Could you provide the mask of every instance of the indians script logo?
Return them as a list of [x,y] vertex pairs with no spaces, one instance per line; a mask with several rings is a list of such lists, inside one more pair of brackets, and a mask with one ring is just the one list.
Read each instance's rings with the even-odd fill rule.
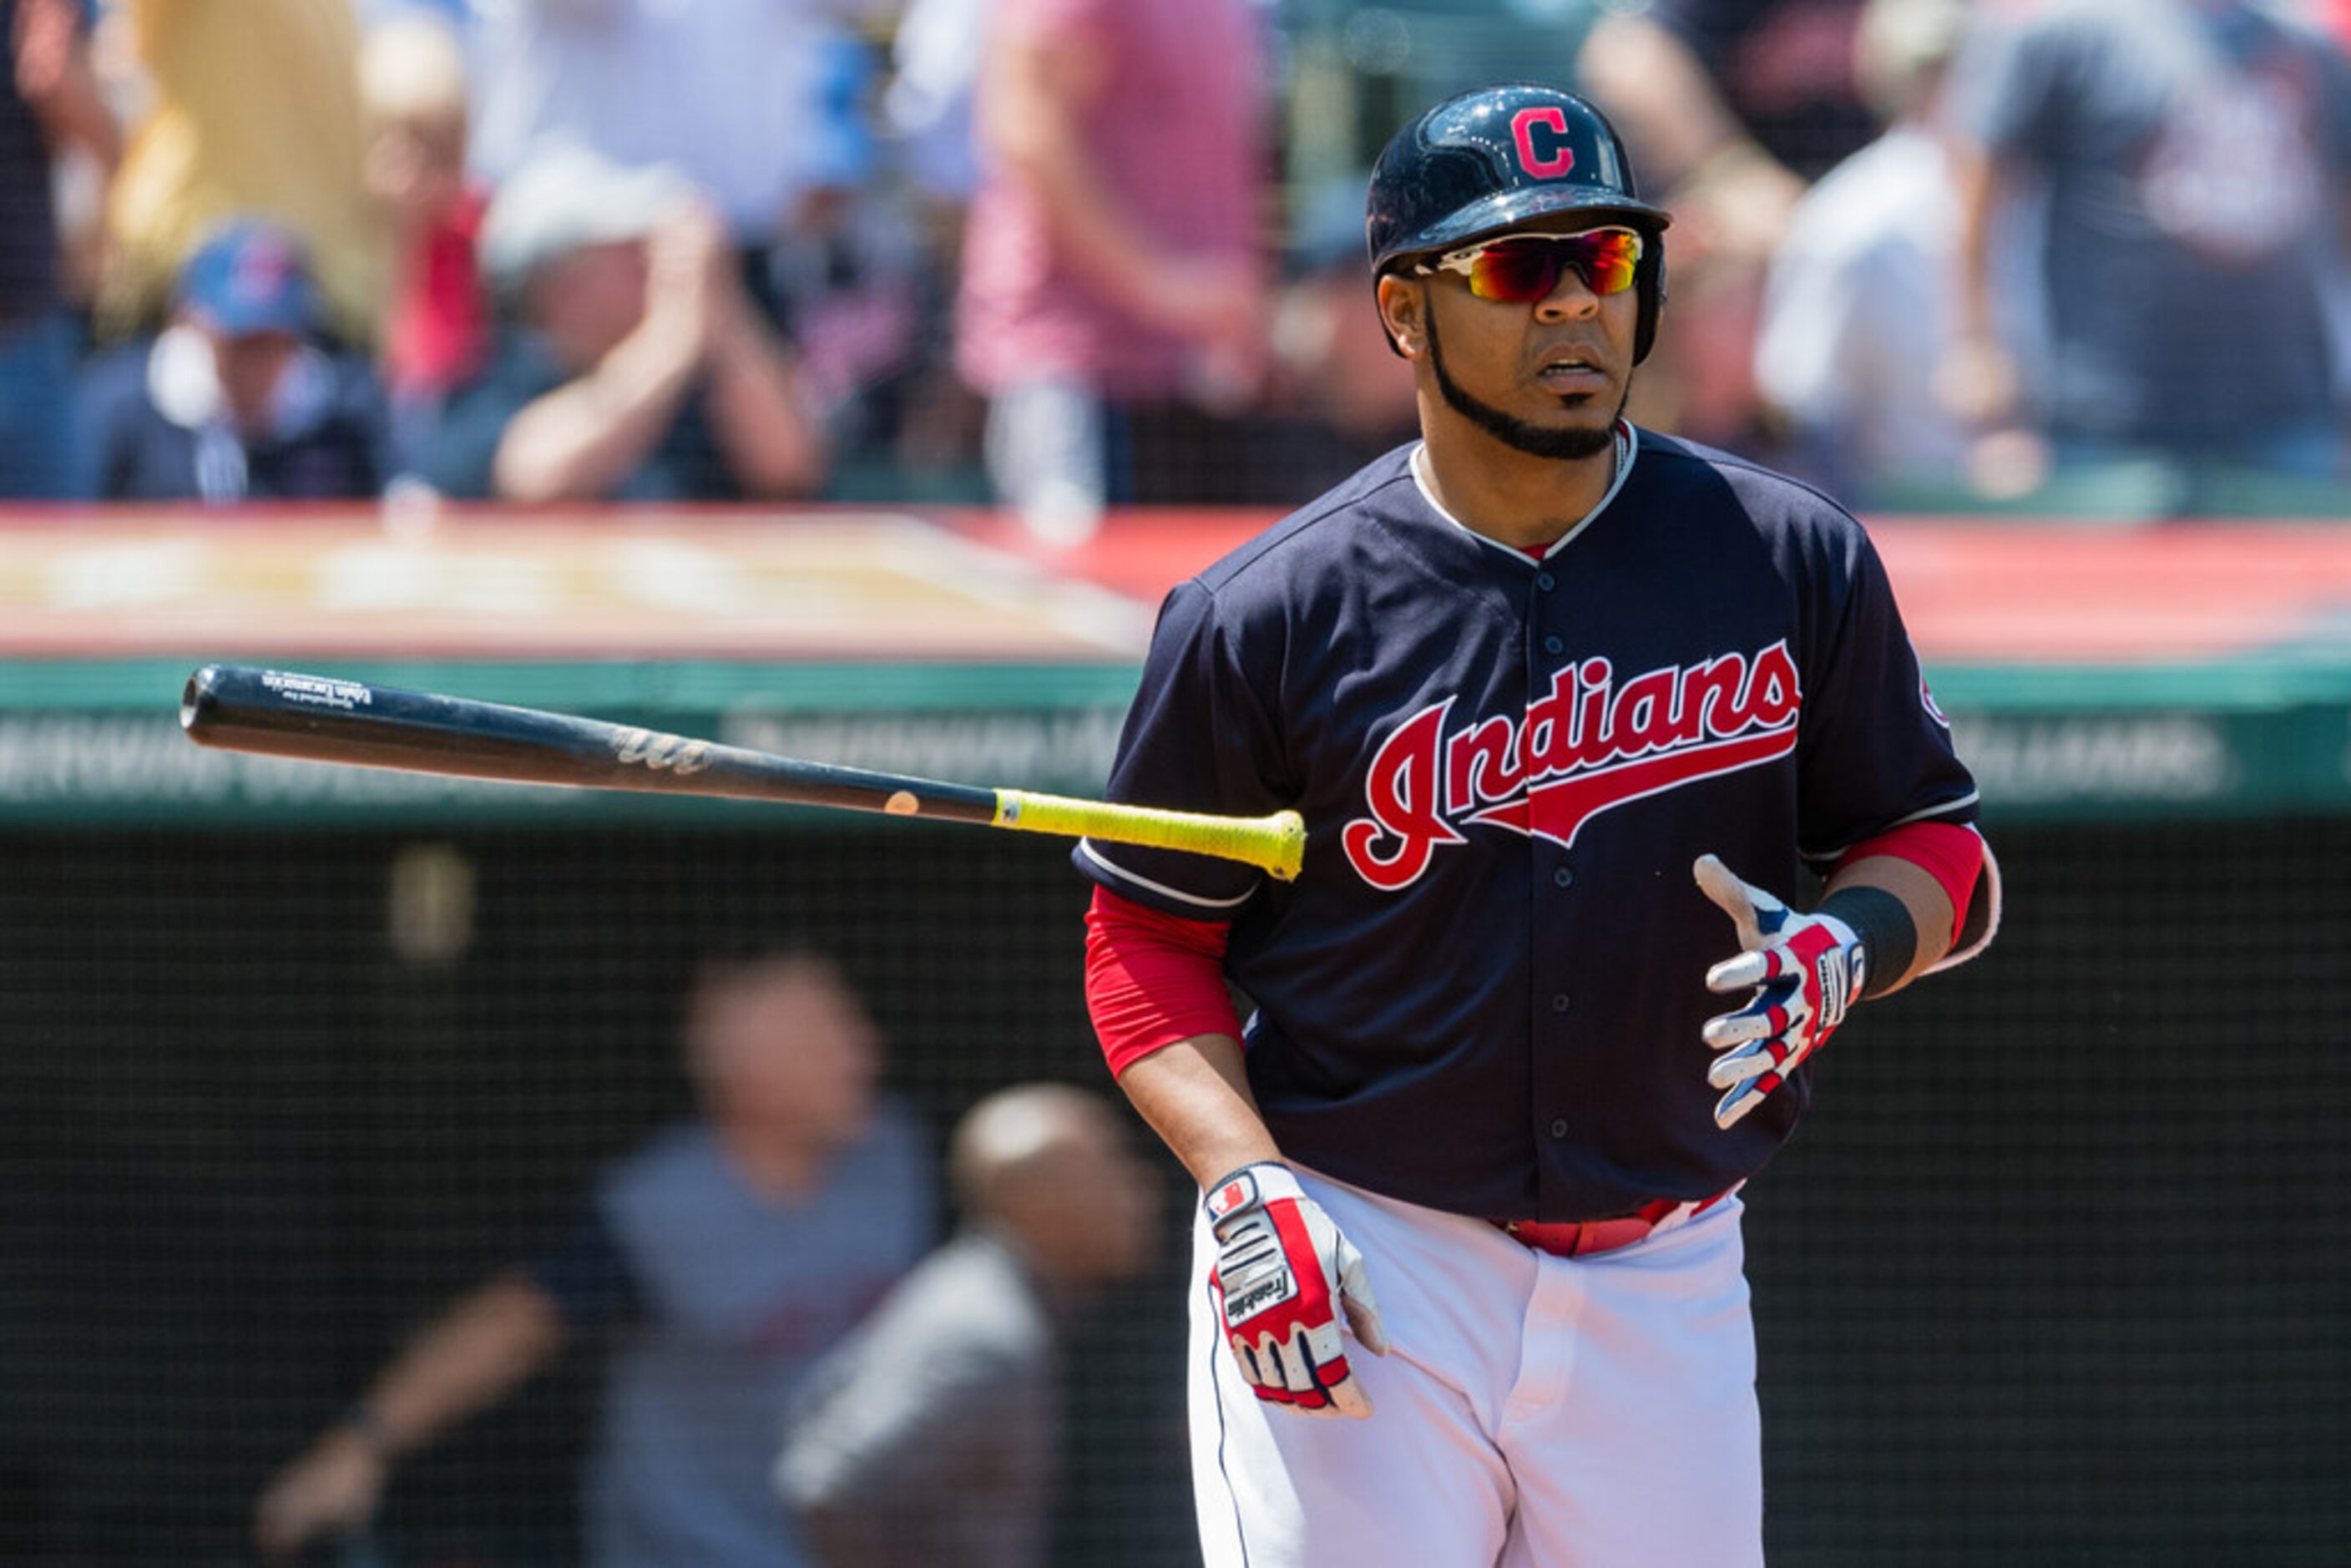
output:
[[1384,891],[1398,891],[1422,875],[1437,848],[1467,841],[1460,829],[1489,824],[1571,846],[1586,822],[1617,805],[1782,758],[1795,748],[1802,699],[1798,672],[1784,640],[1751,656],[1736,652],[1688,666],[1662,666],[1617,684],[1610,660],[1594,656],[1558,671],[1549,693],[1530,705],[1521,723],[1499,715],[1447,733],[1452,697],[1425,707],[1403,722],[1383,744],[1372,761],[1365,787],[1366,815],[1344,825],[1341,841],[1350,862],[1368,884]]

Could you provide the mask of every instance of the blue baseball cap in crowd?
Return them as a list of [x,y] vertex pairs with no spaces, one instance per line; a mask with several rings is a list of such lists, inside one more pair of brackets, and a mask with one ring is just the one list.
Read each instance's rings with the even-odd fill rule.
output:
[[230,338],[272,331],[306,335],[317,323],[318,303],[301,242],[292,232],[263,220],[239,220],[214,233],[183,265],[176,291],[181,307],[204,318],[214,331]]

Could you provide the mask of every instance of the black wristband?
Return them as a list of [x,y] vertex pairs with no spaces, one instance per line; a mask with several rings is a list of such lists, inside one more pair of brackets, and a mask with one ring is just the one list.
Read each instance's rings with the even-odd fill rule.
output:
[[1895,894],[1876,887],[1858,886],[1843,888],[1824,900],[1815,912],[1839,919],[1855,933],[1865,951],[1865,980],[1861,995],[1865,998],[1879,996],[1906,976],[1917,953],[1917,930],[1907,905]]

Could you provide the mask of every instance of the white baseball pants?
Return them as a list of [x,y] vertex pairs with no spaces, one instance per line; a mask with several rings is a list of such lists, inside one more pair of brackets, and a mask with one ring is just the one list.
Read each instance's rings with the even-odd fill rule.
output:
[[1754,1351],[1736,1195],[1620,1250],[1573,1260],[1535,1252],[1485,1223],[1378,1197],[1301,1168],[1301,1184],[1364,1253],[1394,1351],[1381,1359],[1346,1340],[1350,1364],[1375,1408],[1368,1421],[1301,1415],[1259,1403],[1236,1374],[1207,1284],[1217,1249],[1205,1220],[1196,1228],[1190,1347],[1190,1419],[1196,1510],[1207,1568],[1761,1568],[1761,1487]]

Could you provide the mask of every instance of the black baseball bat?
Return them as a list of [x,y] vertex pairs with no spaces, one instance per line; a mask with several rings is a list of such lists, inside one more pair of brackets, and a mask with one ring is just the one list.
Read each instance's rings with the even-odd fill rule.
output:
[[967,822],[1193,852],[1251,863],[1284,881],[1296,876],[1303,854],[1304,825],[1294,810],[1252,819],[1221,817],[937,781],[818,763],[580,716],[277,670],[208,664],[192,673],[182,693],[181,727],[199,745],[240,752],[486,779],[641,792],[747,799]]

